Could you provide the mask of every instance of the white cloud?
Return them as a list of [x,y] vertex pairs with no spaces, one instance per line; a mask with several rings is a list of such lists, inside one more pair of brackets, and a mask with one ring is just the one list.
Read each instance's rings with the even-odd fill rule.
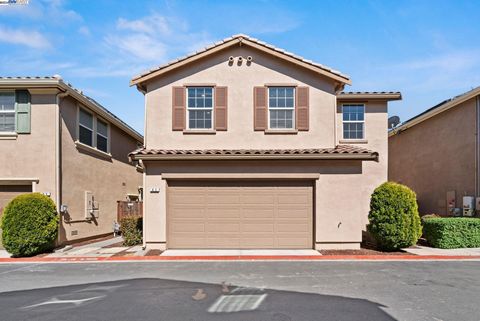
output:
[[25,5],[21,5],[3,6],[0,11],[0,15],[7,16],[12,16],[19,19],[29,19],[47,21],[56,24],[68,22],[67,23],[83,21],[83,17],[75,11],[70,9],[65,9],[65,1],[61,0],[34,0]]
[[107,35],[104,39],[104,43],[117,58],[123,58],[125,65],[138,64],[138,60],[141,60],[141,64],[160,64],[179,55],[185,54],[187,50],[195,50],[207,43],[212,42],[207,34],[202,32],[191,32],[188,27],[188,24],[182,20],[175,18],[162,16],[157,13],[153,13],[149,15],[141,18],[129,20],[121,17],[117,19],[115,31]]
[[4,42],[12,44],[21,45],[37,49],[45,49],[50,47],[51,45],[48,39],[44,35],[39,32],[34,30],[20,29],[13,29],[5,27],[0,25],[0,42]]
[[142,19],[128,20],[120,17],[117,21],[117,28],[120,30],[127,30],[140,33],[151,34],[151,35],[156,34],[166,35],[170,33],[169,23],[166,18],[155,13]]
[[82,35],[86,36],[90,36],[91,33],[89,28],[85,26],[81,26],[78,30],[78,34],[79,33]]
[[154,37],[144,34],[132,34],[124,36],[108,36],[106,39],[107,44],[116,47],[122,51],[140,59],[147,60],[152,60],[152,61],[164,58],[166,52],[164,44],[160,42]]

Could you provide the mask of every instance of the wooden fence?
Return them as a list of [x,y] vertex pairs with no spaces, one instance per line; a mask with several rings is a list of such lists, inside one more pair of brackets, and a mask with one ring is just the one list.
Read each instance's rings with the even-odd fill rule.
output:
[[121,219],[126,216],[143,216],[143,202],[139,202],[137,201],[133,202],[125,201],[117,201],[117,222],[120,222]]

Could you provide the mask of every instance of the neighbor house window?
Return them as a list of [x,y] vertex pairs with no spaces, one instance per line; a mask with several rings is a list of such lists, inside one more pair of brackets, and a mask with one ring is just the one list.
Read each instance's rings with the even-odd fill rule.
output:
[[93,115],[89,113],[82,109],[80,109],[79,112],[79,141],[84,144],[93,147]]
[[295,103],[294,99],[295,95],[295,89],[292,87],[269,87],[268,92],[269,100],[268,98],[269,128],[272,129],[293,129],[295,125],[294,122],[294,117]]
[[108,151],[108,124],[104,122],[99,119],[97,119],[97,123],[96,130],[97,134],[96,139],[97,149],[107,153]]
[[212,121],[213,109],[213,91],[214,91],[212,87],[187,87],[187,111],[188,129],[212,129],[213,119]]
[[15,92],[0,92],[0,132],[15,132]]
[[343,122],[343,139],[364,139],[364,127],[365,119],[364,121],[365,108],[365,104],[345,104],[342,106]]

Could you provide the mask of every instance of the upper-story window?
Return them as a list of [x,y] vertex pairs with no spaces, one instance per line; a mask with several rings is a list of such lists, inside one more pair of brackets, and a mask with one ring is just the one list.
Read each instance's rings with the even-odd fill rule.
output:
[[291,129],[295,128],[295,122],[294,124],[295,116],[295,91],[294,87],[268,87],[268,103],[269,125],[269,129]]
[[213,97],[214,91],[213,87],[187,87],[187,117],[188,129],[213,129]]
[[82,108],[79,108],[79,118],[78,139],[80,143],[96,148],[101,151],[108,153],[109,151],[109,146],[108,142],[109,136],[108,123],[105,122]]
[[94,146],[93,141],[93,115],[82,109],[80,109],[79,114],[79,141],[85,145]]
[[364,139],[365,135],[364,136],[365,127],[364,125],[365,121],[364,117],[365,113],[365,104],[342,104],[343,124],[343,139]]
[[0,92],[0,132],[15,132],[15,92]]
[[97,129],[96,127],[97,135],[96,137],[97,149],[107,153],[108,151],[108,124],[102,121],[97,118]]

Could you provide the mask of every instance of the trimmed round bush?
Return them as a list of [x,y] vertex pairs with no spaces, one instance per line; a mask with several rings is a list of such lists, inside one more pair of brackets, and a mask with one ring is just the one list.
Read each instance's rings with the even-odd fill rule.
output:
[[5,207],[2,219],[2,238],[5,249],[14,256],[18,257],[23,256],[32,256],[41,253],[51,251],[54,247],[58,232],[58,227],[59,221],[54,202],[48,197],[39,193],[32,193],[18,196],[15,198]]
[[387,251],[391,251],[415,245],[422,233],[422,228],[416,200],[416,195],[411,189],[404,185],[392,182],[386,182],[376,188],[371,197],[368,230],[376,240],[380,248]]

